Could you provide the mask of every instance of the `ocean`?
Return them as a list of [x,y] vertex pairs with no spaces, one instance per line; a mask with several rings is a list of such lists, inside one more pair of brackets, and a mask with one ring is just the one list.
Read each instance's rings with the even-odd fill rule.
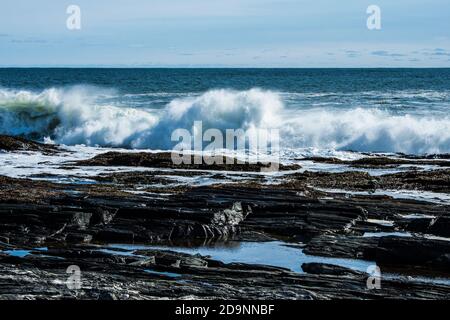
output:
[[314,155],[333,155],[344,151],[419,154],[450,153],[450,69],[116,69],[8,69],[0,69],[0,133],[71,146],[79,145],[88,147],[161,150],[172,149],[175,143],[169,139],[176,128],[191,129],[194,121],[202,121],[204,128],[231,129],[267,128],[278,129],[280,133],[280,144],[283,154],[295,157],[303,154]]
[[[372,297],[448,297],[449,279],[445,257],[449,249],[450,85],[450,69],[0,69],[0,194],[1,230],[0,253],[30,262],[39,261],[37,279],[54,281],[54,270],[67,268],[67,259],[83,267],[83,279],[90,279],[88,265],[95,266],[95,280],[104,272],[107,286],[128,284],[121,292],[139,292],[141,283],[149,283],[159,297],[172,283],[188,298],[206,290],[204,296],[230,288],[235,295],[247,271],[252,282],[247,287],[280,298],[280,286],[289,294],[306,291],[309,299],[326,282],[339,289],[335,297],[371,297],[364,276],[382,268],[384,290]],[[179,166],[165,150],[174,150],[172,135],[177,129],[193,130],[196,122],[202,122],[202,130],[278,130],[279,148],[276,170],[268,170],[258,150],[219,148],[218,153],[239,158],[249,155],[249,163],[212,165],[208,163],[183,163]],[[59,146],[42,145],[8,136],[15,136]],[[46,276],[41,266],[52,265],[51,272]],[[326,285],[323,298],[330,298],[330,286]],[[186,254],[201,254],[191,259]]]

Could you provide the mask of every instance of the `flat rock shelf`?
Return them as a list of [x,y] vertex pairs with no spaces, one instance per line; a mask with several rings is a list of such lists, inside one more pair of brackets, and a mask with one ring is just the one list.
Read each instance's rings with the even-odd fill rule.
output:
[[[170,153],[122,153],[118,151],[94,154],[85,159],[62,146],[45,145],[17,138],[0,136],[0,161],[18,170],[5,170],[0,176],[0,299],[346,299],[450,299],[450,218],[448,158],[444,156],[420,158],[403,155],[388,158],[375,155],[356,161],[316,158],[295,159],[280,166],[280,172],[261,172],[262,163],[229,164],[222,166],[175,166],[169,161]],[[81,273],[81,288],[75,289],[68,285],[68,266],[77,266]],[[374,265],[380,269],[381,289],[369,289],[367,282]],[[322,172],[319,167],[324,164],[336,166],[340,171]],[[428,196],[401,198],[405,192]]]

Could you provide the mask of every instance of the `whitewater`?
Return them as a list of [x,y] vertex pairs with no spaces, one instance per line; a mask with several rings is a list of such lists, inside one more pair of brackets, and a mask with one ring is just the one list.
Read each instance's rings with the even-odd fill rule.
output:
[[[355,93],[346,106],[336,106],[336,101],[348,99],[348,95],[336,95],[332,101],[328,101],[329,94],[300,94],[293,92],[254,88],[245,90],[227,89],[218,89],[178,94],[159,92],[132,94],[113,89],[87,85],[73,85],[39,90],[0,88],[0,134],[13,135],[70,146],[81,145],[94,147],[161,150],[170,150],[177,143],[170,140],[173,131],[180,128],[191,130],[194,121],[202,121],[204,130],[214,128],[224,131],[228,129],[278,129],[280,133],[280,145],[283,150],[307,149],[368,152],[381,152],[415,154],[450,153],[450,114],[432,108],[427,112],[414,106],[425,99],[442,99],[442,93],[400,91],[392,93],[379,92]],[[401,108],[390,102],[400,98],[409,99],[410,104]],[[358,105],[358,98],[369,95],[369,101],[375,101],[374,106],[368,106],[367,101]]]

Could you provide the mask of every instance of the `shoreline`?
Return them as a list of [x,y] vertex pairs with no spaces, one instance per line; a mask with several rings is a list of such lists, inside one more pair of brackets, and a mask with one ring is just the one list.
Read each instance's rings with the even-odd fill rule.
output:
[[[225,168],[189,167],[173,170],[160,154],[145,154],[145,169],[138,153],[118,153],[114,155],[101,154],[69,164],[59,163],[65,173],[84,169],[93,164],[104,169],[100,173],[89,176],[91,183],[79,183],[84,179],[61,183],[42,174],[25,178],[0,176],[0,283],[5,289],[0,295],[0,299],[157,299],[211,299],[379,299],[383,298],[448,299],[450,295],[450,227],[450,203],[398,198],[374,192],[381,190],[428,192],[433,196],[450,193],[450,162],[445,158],[417,159],[407,156],[394,160],[388,157],[368,157],[353,161],[319,158],[299,159],[298,164],[277,175],[264,175],[230,166]],[[235,248],[235,254],[252,244],[264,251],[248,251],[250,261],[223,262],[218,248],[216,259],[195,254],[195,249],[208,248],[205,244]],[[7,140],[12,147],[7,151],[20,158],[21,152],[36,152],[58,157],[58,151],[54,147],[2,135],[0,144]],[[300,257],[294,270],[283,266],[293,262],[283,256],[273,264],[268,257],[263,264],[251,263],[253,253],[255,260],[277,243],[274,254],[287,248]],[[365,286],[369,274],[354,265],[360,261],[376,264],[386,276],[381,280],[382,290],[370,290]],[[83,284],[80,290],[70,290],[65,286],[66,270],[69,265],[80,266]],[[310,163],[342,166],[342,172],[311,171]],[[146,246],[138,249],[114,247],[114,243],[124,246],[140,244]],[[116,167],[118,157],[123,171],[107,171]],[[377,175],[369,174],[374,170],[388,173]],[[190,253],[180,252],[179,241],[183,250],[193,249]]]

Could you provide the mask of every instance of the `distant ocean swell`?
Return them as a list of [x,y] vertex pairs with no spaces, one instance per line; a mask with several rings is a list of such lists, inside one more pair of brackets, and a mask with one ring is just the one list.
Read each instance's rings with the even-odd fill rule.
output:
[[211,90],[194,97],[181,97],[174,99],[161,110],[152,107],[151,100],[145,107],[135,108],[124,105],[101,103],[101,97],[112,93],[107,90],[86,86],[76,86],[68,88],[50,88],[40,92],[0,88],[0,134],[18,135],[41,140],[49,138],[55,142],[70,145],[82,144],[91,146],[132,148],[137,149],[170,149],[177,143],[170,141],[171,133],[178,128],[191,129],[193,121],[202,121],[204,130],[209,128],[228,129],[276,128],[280,130],[281,148],[302,148],[311,147],[324,149],[349,150],[364,152],[401,152],[410,154],[443,153],[450,153],[450,116],[439,114],[396,114],[387,110],[354,107],[341,110],[325,107],[291,109],[285,106],[283,95],[275,92],[256,89],[241,91],[225,90]]

